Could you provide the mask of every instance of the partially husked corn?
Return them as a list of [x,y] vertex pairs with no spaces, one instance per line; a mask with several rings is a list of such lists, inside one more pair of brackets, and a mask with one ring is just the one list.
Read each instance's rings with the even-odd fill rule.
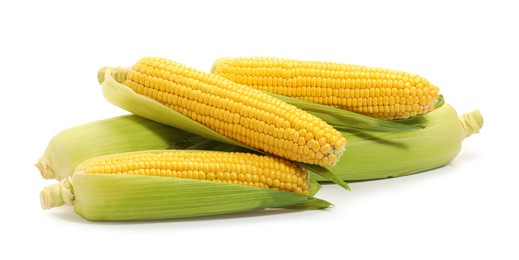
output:
[[81,163],[76,169],[73,175],[43,189],[41,193],[42,208],[47,209],[67,204],[73,205],[76,212],[87,219],[109,221],[177,218],[201,216],[277,207],[289,207],[295,205],[299,208],[316,209],[329,207],[328,202],[312,197],[318,188],[318,184],[310,180],[308,171],[287,160],[272,156],[233,152],[160,150],[135,152],[109,155],[94,158]]
[[[203,72],[163,58],[143,58],[119,77],[121,82],[126,86],[141,95],[149,97],[219,133],[259,150],[291,160],[311,164],[315,164],[323,166],[331,166],[336,164],[345,148],[346,140],[338,131],[321,119],[258,90],[240,85],[236,83],[213,74]],[[101,76],[100,82],[104,81]]]
[[426,113],[434,109],[439,93],[439,88],[420,76],[401,71],[356,65],[328,62],[306,61],[278,58],[254,57],[245,57],[243,58],[224,58],[216,61],[212,69],[213,73],[243,85],[266,91],[345,109],[385,120],[407,118]]
[[173,150],[164,152],[139,152],[123,154],[110,155],[89,160],[79,165],[75,171],[85,174],[114,174],[133,175],[154,176],[212,181],[233,184],[274,189],[304,194],[308,194],[308,171],[297,166],[293,163],[278,157],[264,156],[248,153],[240,153],[209,151],[183,151]]

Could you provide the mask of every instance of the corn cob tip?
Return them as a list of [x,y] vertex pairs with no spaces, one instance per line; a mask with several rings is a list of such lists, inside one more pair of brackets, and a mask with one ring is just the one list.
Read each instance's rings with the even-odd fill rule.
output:
[[211,73],[215,74],[216,70],[219,66],[224,60],[229,59],[226,57],[222,58],[219,58],[215,60],[213,64],[211,69]]
[[65,204],[72,205],[75,196],[74,195],[72,189],[70,177],[66,179],[64,179],[57,184],[54,184],[44,187],[40,193],[40,203],[43,209],[49,209],[61,206]]
[[479,110],[474,110],[474,111],[466,113],[465,113],[459,117],[460,122],[462,125],[463,130],[464,130],[462,134],[464,139],[465,138],[470,136],[473,134],[477,134],[482,127],[484,121],[482,115]]
[[56,175],[54,171],[50,168],[50,164],[48,160],[44,157],[41,157],[37,163],[35,165],[38,169],[40,172],[41,176],[45,179],[51,179],[55,178]]

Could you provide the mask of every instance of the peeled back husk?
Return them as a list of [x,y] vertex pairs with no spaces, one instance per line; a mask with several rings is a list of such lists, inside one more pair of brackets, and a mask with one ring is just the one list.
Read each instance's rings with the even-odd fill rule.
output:
[[[40,196],[42,207],[48,209],[61,206],[65,204],[73,206],[76,213],[89,220],[98,221],[152,220],[195,217],[216,215],[273,208],[314,209],[328,208],[331,204],[329,202],[313,197],[320,187],[318,183],[310,179],[308,195],[286,191],[204,180],[158,176],[121,174],[89,173],[82,172],[80,164],[73,175],[43,189]],[[154,153],[159,153],[167,151],[147,151]]]

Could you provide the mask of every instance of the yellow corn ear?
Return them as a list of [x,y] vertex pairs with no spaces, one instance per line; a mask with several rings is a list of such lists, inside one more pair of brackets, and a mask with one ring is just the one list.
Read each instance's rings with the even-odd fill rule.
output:
[[330,203],[311,197],[318,190],[318,184],[310,181],[308,171],[289,161],[276,157],[246,153],[207,151],[199,151],[157,150],[107,155],[90,159],[78,165],[73,175],[56,184],[44,188],[41,193],[42,208],[46,209],[66,204],[73,205],[76,212],[89,220],[131,220],[177,218],[220,214],[274,207],[285,207],[296,206],[300,208],[316,209],[328,207]]
[[[136,93],[153,99],[170,108],[223,135],[256,149],[294,161],[325,166],[331,166],[337,163],[346,145],[346,139],[334,128],[319,118],[269,95],[249,87],[243,86],[213,74],[205,73],[175,62],[162,58],[143,58],[132,67],[126,70],[114,70],[115,78]],[[105,68],[99,72],[100,82],[104,81]],[[138,114],[140,109],[136,108],[133,112]]]
[[259,155],[248,153],[241,153],[206,151],[183,151],[173,150],[164,152],[139,152],[111,155],[89,160],[79,165],[75,170],[84,174],[112,174],[157,176],[175,178],[184,178],[211,181],[288,191],[308,195],[308,171],[298,167],[293,163],[276,157]]
[[256,57],[245,57],[243,58],[225,58],[216,60],[211,71],[215,74],[238,83],[258,89],[274,93],[306,100],[317,103],[336,107],[386,120],[395,119],[403,119],[426,113],[434,109],[439,93],[439,88],[423,78],[413,74],[395,70],[329,62],[304,61],[278,58]]

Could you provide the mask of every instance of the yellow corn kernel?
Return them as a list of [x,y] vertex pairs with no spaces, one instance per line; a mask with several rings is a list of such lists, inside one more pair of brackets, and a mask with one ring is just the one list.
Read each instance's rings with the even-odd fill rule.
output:
[[[228,79],[232,79],[237,83],[246,85],[258,89],[340,108],[387,120],[408,118],[420,114],[424,114],[434,109],[434,104],[438,101],[439,89],[428,81],[416,75],[394,70],[328,62],[303,61],[275,58],[251,57],[253,58],[225,58],[216,61],[212,69],[213,73]],[[252,77],[257,78],[255,85],[250,83]]]
[[[149,152],[145,151],[119,154],[94,158],[82,163],[76,168],[76,172],[84,174],[111,174],[155,176],[215,181],[225,183],[267,188],[295,192],[300,188],[302,194],[308,194],[308,189],[303,184],[308,182],[308,171],[297,166],[293,163],[278,157],[257,155],[248,153],[210,151],[188,151],[172,150],[161,152]],[[271,179],[276,185],[267,183],[265,179],[258,176],[269,176],[269,173],[275,173]]]
[[[148,96],[221,134],[243,143],[249,146],[290,160],[324,166],[331,166],[336,164],[346,145],[346,139],[335,129],[319,118],[269,95],[250,87],[246,87],[216,75],[202,72],[163,58],[143,58],[128,70],[123,84],[139,94]],[[320,159],[315,158],[315,153],[299,153],[299,146],[308,147],[317,151],[328,144],[332,149],[323,149],[326,151]],[[308,133],[303,140],[293,137],[301,130],[311,126]],[[327,137],[324,141],[317,139],[310,132],[315,129]]]

